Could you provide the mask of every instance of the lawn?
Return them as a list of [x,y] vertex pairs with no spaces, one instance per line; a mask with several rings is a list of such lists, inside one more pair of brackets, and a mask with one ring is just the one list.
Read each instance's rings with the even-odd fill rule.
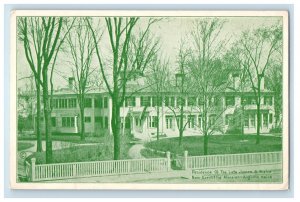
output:
[[[74,146],[53,151],[53,163],[79,162],[90,161],[113,160],[113,136],[106,136],[101,138],[102,142],[98,142],[94,144],[80,145]],[[121,155],[121,159],[128,159],[128,151],[130,147],[130,139],[126,136],[122,136]],[[25,159],[29,162],[32,157],[36,158],[36,164],[45,164],[45,152],[36,152],[29,156]]]
[[[76,143],[80,144],[87,143],[100,143],[104,141],[105,141],[106,137],[104,136],[89,136],[85,137],[85,140],[81,140],[80,136],[78,135],[72,135],[58,134],[54,134],[56,135],[52,135],[52,140],[55,141],[62,141]],[[37,138],[37,136],[35,135],[22,135],[18,137],[18,140],[36,140]],[[44,135],[42,136],[42,140],[44,140],[46,139]]]
[[[256,135],[219,135],[217,136],[210,136],[208,146],[208,155],[219,154],[223,154],[246,153],[263,152],[282,151],[282,141],[281,137],[265,136],[261,136],[259,145],[256,144]],[[184,155],[183,154],[186,149],[190,155],[193,156],[203,155],[203,136],[189,136],[183,138],[182,146],[180,148],[178,145],[178,138],[167,138],[156,141],[149,142],[145,144],[145,147],[153,149],[154,151],[150,151],[146,149],[142,150],[142,155],[146,157],[159,157],[163,154],[158,154],[155,151],[169,151],[174,154]]]
[[18,142],[17,148],[19,152],[20,151],[25,150],[34,146],[34,144],[30,143]]

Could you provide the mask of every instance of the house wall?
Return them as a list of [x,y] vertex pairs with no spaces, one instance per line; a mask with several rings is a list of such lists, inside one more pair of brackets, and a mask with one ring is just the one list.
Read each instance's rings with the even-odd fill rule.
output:
[[[85,96],[92,99],[92,106],[88,108],[85,108],[85,116],[91,118],[90,122],[85,124],[85,132],[92,135],[97,135],[112,134],[111,122],[112,110],[112,99],[106,94],[93,94]],[[125,117],[129,117],[130,121],[130,129],[126,129],[126,133],[129,132],[138,138],[147,138],[156,137],[156,127],[149,126],[150,117],[157,116],[156,107],[152,107],[150,106],[146,108],[146,115],[144,120],[142,120],[140,125],[136,125],[137,118],[140,118],[145,107],[141,106],[141,95],[135,95],[135,106],[130,107],[121,106],[121,125],[124,124]],[[56,117],[56,126],[52,128],[53,132],[62,133],[78,133],[80,130],[80,117],[78,103],[76,108],[54,108],[50,117]],[[160,133],[168,136],[169,137],[177,137],[179,133],[174,114],[170,108],[165,106],[164,101],[159,110],[159,123]],[[226,106],[226,96],[221,97],[221,102],[217,112],[220,113],[217,120],[219,125],[221,126],[221,130],[215,133],[216,134],[225,133],[230,126],[225,123],[227,114],[235,115],[241,106],[241,96],[235,93],[234,98],[235,102],[233,106]],[[184,135],[201,135],[202,131],[200,128],[201,123],[199,123],[198,118],[202,111],[197,107],[185,106],[184,108],[186,119],[192,114],[195,118],[195,126],[189,128],[187,125]],[[263,115],[268,114],[268,122],[267,126],[262,126],[261,131],[263,133],[268,133],[274,125],[274,113],[275,115],[274,106],[274,97],[273,100],[273,105],[264,105],[263,103],[261,107]],[[62,127],[62,117],[74,117],[75,121],[74,126],[70,127]],[[108,104],[107,108],[96,108],[94,101],[96,99],[104,99],[105,96],[108,100]],[[256,105],[250,104],[244,105],[244,113],[255,113]],[[243,128],[245,134],[256,132],[256,127],[252,127],[250,123]],[[108,127],[106,128],[102,125],[96,122],[96,117],[103,117],[103,125],[104,123],[104,117],[107,117],[108,123]],[[65,99],[72,98],[76,98],[76,95],[56,95],[54,99],[65,98]],[[167,117],[172,117],[172,127],[167,128]],[[175,106],[177,103],[177,99],[175,99]],[[269,114],[272,114],[272,121],[271,119]],[[42,132],[44,129],[44,125],[42,125]],[[125,129],[121,128],[123,133]],[[262,97],[262,104],[264,101]],[[185,101],[187,103],[187,97]]]

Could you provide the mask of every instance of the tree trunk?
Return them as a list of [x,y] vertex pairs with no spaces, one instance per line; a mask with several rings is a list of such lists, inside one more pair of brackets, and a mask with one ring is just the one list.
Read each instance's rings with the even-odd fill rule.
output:
[[208,136],[207,132],[205,132],[204,137],[204,155],[208,155]]
[[48,84],[48,80],[47,71],[43,71],[43,98],[44,110],[45,126],[46,144],[46,162],[47,164],[52,163],[53,158],[52,157],[52,142],[51,123],[51,111],[49,101]]
[[117,96],[116,94],[112,100],[112,118],[111,122],[113,134],[114,140],[114,160],[119,160],[120,158],[120,107],[118,103],[119,102],[118,98],[118,94]]
[[84,113],[85,109],[84,108],[84,104],[85,103],[81,102],[80,111],[80,125],[81,123],[80,127],[81,125],[80,133],[80,137],[82,141],[85,140],[85,126]]
[[257,100],[256,104],[257,102],[257,129],[256,140],[256,144],[259,144],[260,142],[260,135],[261,119],[260,107],[261,99],[261,80],[259,77],[258,81],[258,85],[257,96],[258,96]]
[[37,150],[35,151],[40,152],[42,152],[42,137],[40,129],[41,112],[41,105],[40,98],[41,100],[40,95],[41,95],[40,90],[40,85],[37,80],[36,83],[36,92],[37,106],[36,104],[37,112],[36,125],[37,141]]
[[[184,117],[183,110],[183,103],[181,103],[180,114],[180,122],[179,126],[180,124],[179,129],[179,146],[183,145],[182,144],[183,132],[183,115]],[[181,102],[183,102],[182,99]]]
[[159,107],[158,95],[157,97],[157,140],[159,140],[159,129],[160,131],[159,124],[159,109],[160,105]]
[[[260,105],[260,100],[259,103],[257,105],[257,125],[256,140],[256,144],[260,144],[260,134],[261,120]],[[257,99],[260,99],[260,95],[259,98]]]
[[241,126],[240,124],[241,130],[241,136],[243,140],[244,138],[244,126],[245,118],[244,109],[244,105],[243,103],[241,109],[242,107],[241,111],[242,109],[241,116]]

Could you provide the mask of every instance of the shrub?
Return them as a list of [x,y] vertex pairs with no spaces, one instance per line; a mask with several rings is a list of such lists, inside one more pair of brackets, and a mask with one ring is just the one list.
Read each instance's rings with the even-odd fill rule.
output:
[[[79,162],[89,161],[93,161],[112,160],[113,158],[113,136],[106,136],[101,139],[101,141],[93,144],[85,145],[84,144],[68,147],[70,148],[65,148],[53,151],[53,163]],[[130,146],[129,143],[130,139],[125,136],[121,136],[121,159],[128,159],[128,151]],[[36,158],[36,164],[45,164],[46,162],[45,156],[45,152],[36,152],[26,158],[26,160],[30,162],[31,158]]]
[[18,142],[17,149],[18,147],[18,151],[24,150],[30,148],[34,146],[34,144],[25,142]]
[[282,128],[280,127],[277,127],[270,129],[270,133],[282,133]]
[[227,129],[225,133],[226,134],[232,134],[237,135],[238,134],[242,134],[241,128],[239,127],[231,127]]

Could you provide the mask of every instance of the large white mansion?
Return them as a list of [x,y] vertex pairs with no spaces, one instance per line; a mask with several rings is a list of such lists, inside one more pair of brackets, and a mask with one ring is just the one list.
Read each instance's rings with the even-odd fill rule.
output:
[[[149,89],[145,89],[132,93],[129,86],[126,99],[123,106],[120,111],[121,117],[121,127],[122,133],[131,133],[137,138],[144,139],[148,139],[152,137],[156,137],[157,131],[157,124],[159,124],[159,134],[166,136],[179,136],[177,124],[179,117],[178,93],[174,92],[164,92],[162,99],[157,100],[156,94]],[[244,134],[256,133],[256,119],[257,119],[254,93],[249,91],[245,92],[238,92],[231,89],[221,93],[217,102],[210,103],[216,105],[218,110],[214,110],[208,114],[208,124],[217,124],[220,128],[213,133],[218,134],[229,132],[230,128],[238,128],[242,130]],[[54,93],[53,98],[53,108],[51,116],[52,131],[56,133],[79,133],[80,129],[79,108],[76,95],[72,87],[75,78],[69,78],[69,87],[60,90]],[[85,132],[91,135],[99,135],[112,134],[111,124],[112,108],[112,100],[107,92],[94,91],[86,94],[85,105]],[[195,95],[185,96],[184,113],[184,124],[186,123],[184,135],[202,135],[203,120],[200,99]],[[262,84],[261,117],[261,133],[268,133],[274,125],[274,97],[272,92],[266,89]],[[157,108],[159,108],[159,118],[157,115]],[[241,113],[244,115],[241,120]]]

